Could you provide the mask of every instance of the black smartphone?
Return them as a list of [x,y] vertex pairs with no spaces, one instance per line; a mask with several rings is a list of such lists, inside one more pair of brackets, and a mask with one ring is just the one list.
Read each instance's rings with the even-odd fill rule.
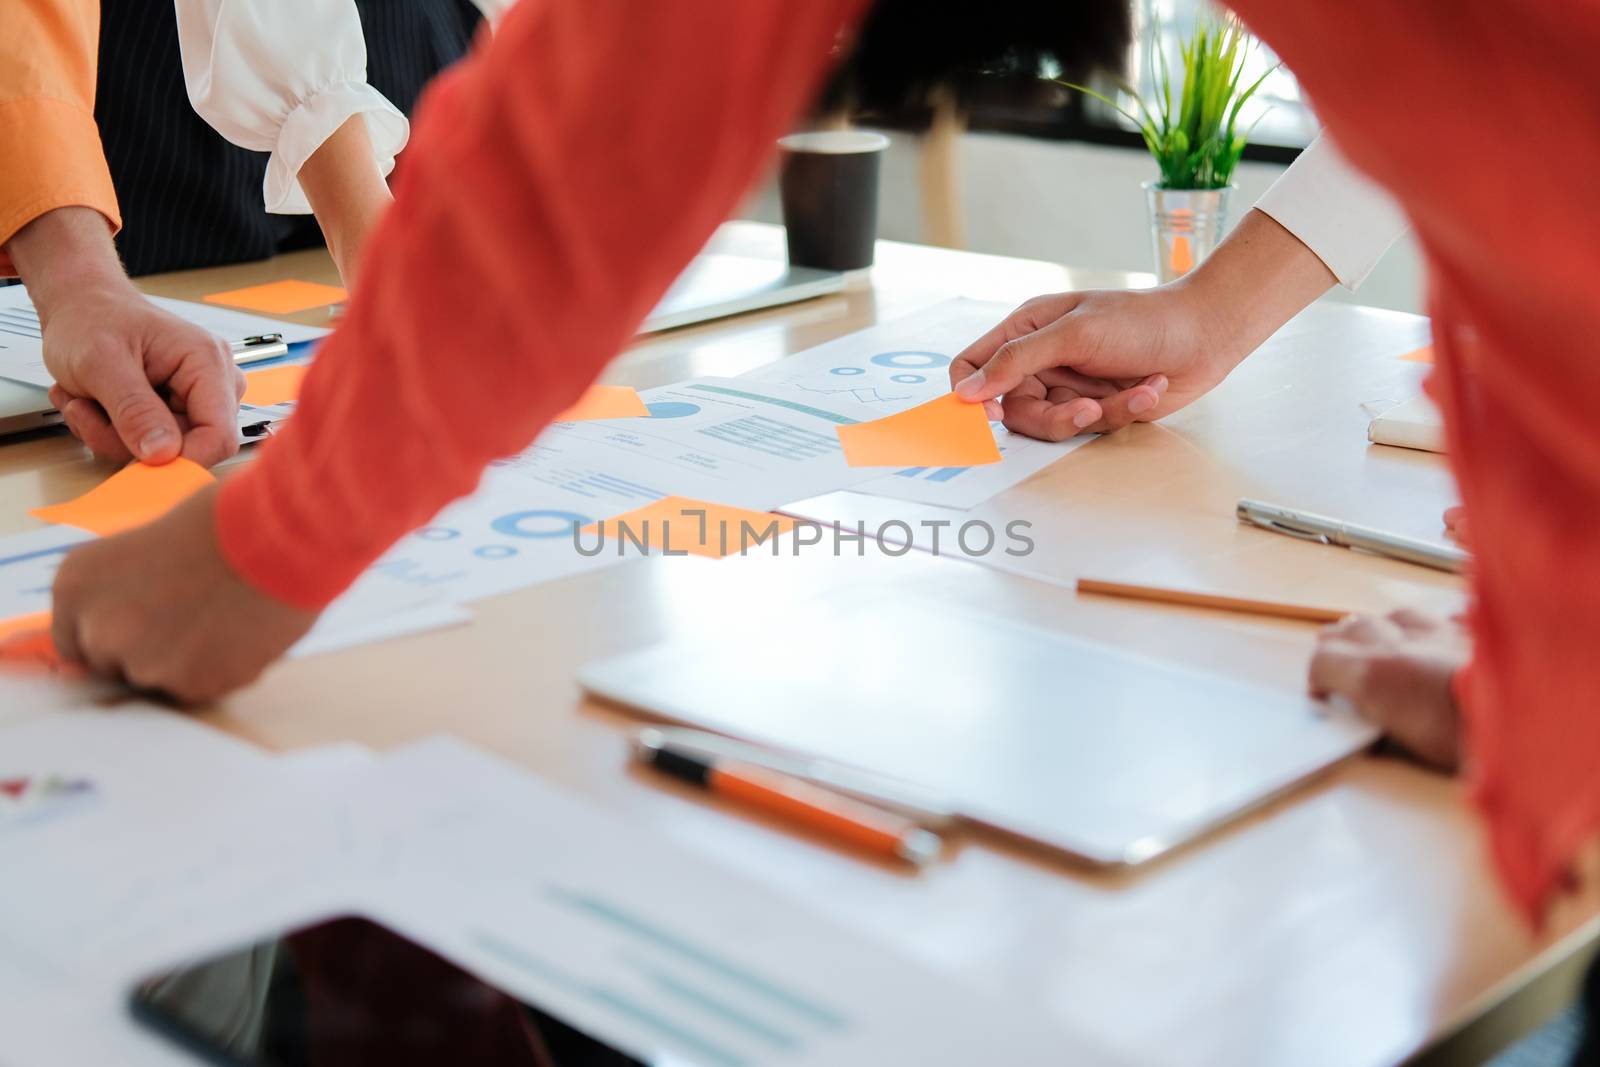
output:
[[645,1062],[486,982],[409,939],[365,917],[344,916],[301,928],[152,977],[136,985],[130,1000],[135,1016],[209,1062],[237,1067],[422,1067],[494,1065],[498,1067],[644,1067]]

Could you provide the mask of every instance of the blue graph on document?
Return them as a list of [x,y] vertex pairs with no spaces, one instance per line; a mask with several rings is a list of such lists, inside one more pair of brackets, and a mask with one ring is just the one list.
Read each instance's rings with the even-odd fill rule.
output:
[[939,468],[916,467],[899,470],[895,472],[896,476],[915,479],[920,478],[924,480],[935,482],[947,482],[972,468],[968,467],[949,467]]
[[794,387],[802,391],[828,396],[848,394],[860,404],[890,403],[912,399],[911,394],[895,395],[885,395],[875,387],[868,386],[862,387],[826,389],[811,387],[794,382]]
[[[932,482],[948,482],[973,468],[964,467],[915,467],[902,469],[894,472],[895,476],[911,479],[919,479]],[[998,428],[1002,424],[990,423],[992,429]],[[1005,446],[1000,446],[1000,451],[1003,455],[1006,451]]]

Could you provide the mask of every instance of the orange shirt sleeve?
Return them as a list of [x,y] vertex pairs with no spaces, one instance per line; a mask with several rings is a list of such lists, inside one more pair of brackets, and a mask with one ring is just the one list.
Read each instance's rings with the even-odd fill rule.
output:
[[6,0],[0,7],[0,276],[16,273],[2,247],[26,224],[47,211],[66,206],[87,206],[99,211],[114,229],[121,227],[116,198],[93,113],[99,26],[99,0]]
[[420,108],[395,203],[365,252],[361,283],[342,326],[326,343],[303,387],[297,414],[251,466],[224,486],[215,512],[220,542],[228,562],[250,583],[283,601],[313,609],[327,604],[391,544],[473,487],[489,460],[520,451],[621,350],[668,285],[739,202],[782,134],[813,95],[860,0],[677,0],[661,4],[628,0],[523,0],[508,12],[493,39],[437,81]]

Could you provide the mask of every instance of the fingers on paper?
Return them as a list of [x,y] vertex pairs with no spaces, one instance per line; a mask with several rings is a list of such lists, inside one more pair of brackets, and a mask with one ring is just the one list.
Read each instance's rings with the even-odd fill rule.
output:
[[1041,440],[1064,441],[1084,432],[1084,428],[1101,420],[1102,412],[1099,401],[1064,388],[1046,390],[1042,396],[1025,389],[1014,390],[1006,395],[1002,404],[1002,423],[1011,431]]
[[1082,433],[1109,433],[1136,422],[1155,418],[1168,386],[1167,378],[1155,374],[1129,388],[1119,389],[1115,384],[1060,369],[1038,375],[1043,395],[1024,387],[1007,394],[1003,403],[1003,422],[1011,431],[1044,440],[1062,441]]
[[1052,358],[1051,353],[1070,340],[1062,335],[1063,325],[1069,322],[1067,314],[1077,301],[1070,293],[1036,298],[1023,304],[957,356],[951,367],[952,386],[962,398],[973,402],[992,400],[1016,387],[1037,369],[1063,361]]
[[168,462],[180,455],[182,436],[174,414],[145,375],[142,365],[128,360],[102,360],[97,366],[93,392],[124,446],[135,457],[153,465]]
[[238,452],[238,406],[245,387],[245,377],[231,363],[220,372],[198,376],[181,400],[189,425],[183,436],[181,455],[208,468]]
[[100,405],[92,400],[72,397],[63,401],[52,396],[52,401],[60,412],[68,429],[98,457],[117,463],[125,463],[132,459],[133,455]]

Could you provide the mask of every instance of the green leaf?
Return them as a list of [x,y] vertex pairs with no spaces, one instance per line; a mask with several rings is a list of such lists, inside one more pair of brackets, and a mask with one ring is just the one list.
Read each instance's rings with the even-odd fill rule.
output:
[[1248,140],[1250,131],[1235,132],[1241,109],[1277,67],[1270,69],[1241,90],[1241,83],[1247,63],[1255,51],[1255,41],[1235,18],[1201,20],[1190,39],[1178,41],[1182,82],[1174,100],[1173,69],[1159,43],[1161,26],[1158,20],[1151,41],[1149,68],[1156,83],[1156,95],[1148,102],[1130,87],[1123,88],[1133,102],[1134,111],[1088,87],[1058,80],[1058,84],[1089,95],[1110,106],[1135,126],[1159,169],[1163,187],[1208,189],[1227,187]]

